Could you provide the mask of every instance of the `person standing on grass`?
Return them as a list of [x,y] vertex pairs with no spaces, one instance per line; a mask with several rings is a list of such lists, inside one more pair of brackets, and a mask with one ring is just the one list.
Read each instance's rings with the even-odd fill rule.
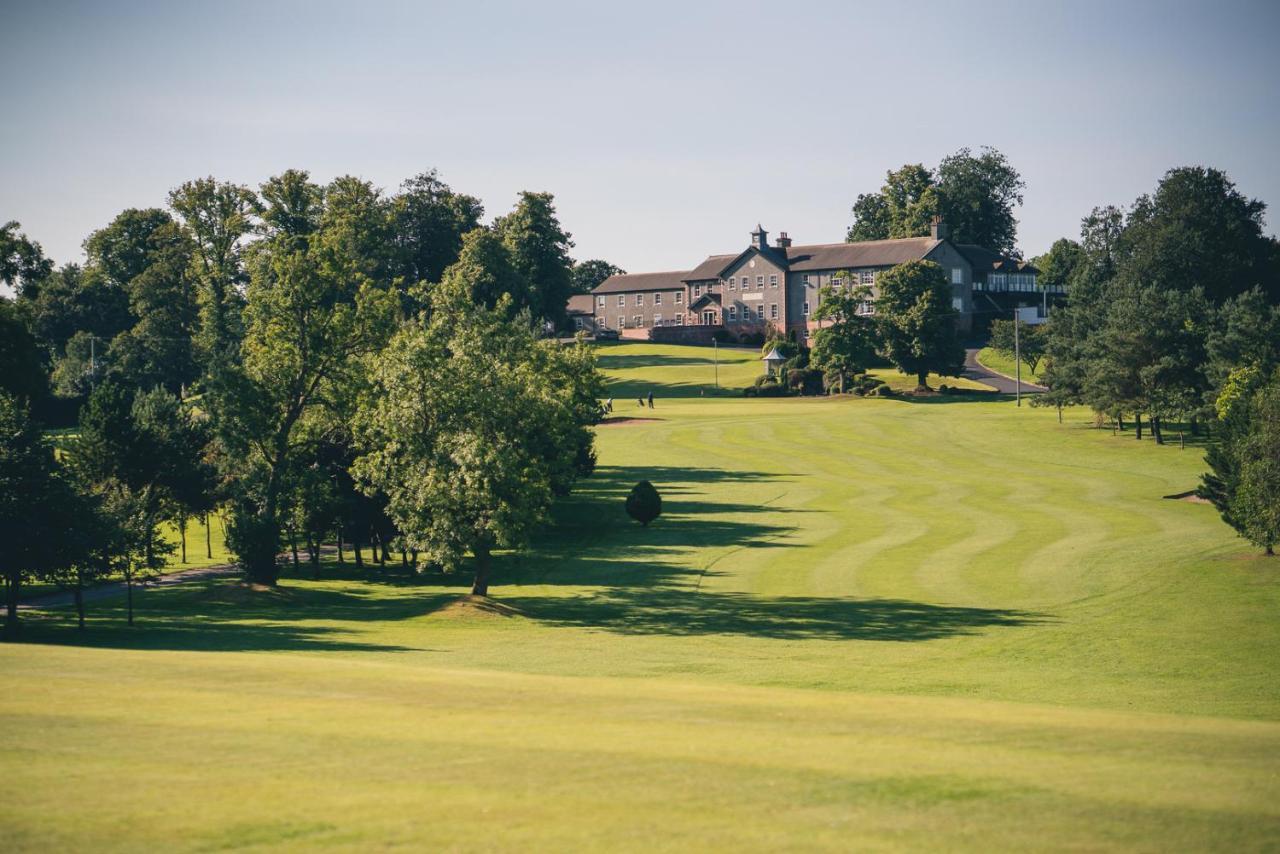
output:
[[654,408],[654,396],[652,391],[650,391],[647,398],[649,410]]

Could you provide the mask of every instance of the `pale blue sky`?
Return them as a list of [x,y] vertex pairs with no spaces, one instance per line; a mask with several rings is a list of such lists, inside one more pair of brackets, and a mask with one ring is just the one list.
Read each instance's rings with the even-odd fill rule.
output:
[[126,207],[162,205],[171,186],[207,174],[252,185],[290,166],[308,169],[319,181],[350,172],[391,190],[405,177],[434,166],[453,187],[482,197],[488,216],[504,213],[521,189],[552,190],[580,258],[601,257],[634,271],[690,268],[708,253],[739,250],[757,221],[802,243],[841,241],[855,196],[878,188],[886,169],[919,160],[929,165],[962,146],[992,145],[1005,152],[1027,181],[1018,242],[1029,256],[1077,230],[1080,217],[1098,203],[1128,204],[1171,166],[1197,163],[1224,168],[1249,195],[1280,206],[1280,3],[756,2],[542,3],[73,3],[1,1],[0,10],[0,221],[17,218],[59,263],[79,259],[82,238]]

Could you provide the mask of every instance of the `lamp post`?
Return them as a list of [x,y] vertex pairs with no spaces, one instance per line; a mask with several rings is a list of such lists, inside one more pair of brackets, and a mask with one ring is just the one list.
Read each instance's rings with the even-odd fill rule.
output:
[[1021,370],[1019,326],[1020,322],[1017,307],[1014,311],[1015,358],[1015,388],[1016,406],[1020,408],[1020,400],[1021,382],[1020,378]]

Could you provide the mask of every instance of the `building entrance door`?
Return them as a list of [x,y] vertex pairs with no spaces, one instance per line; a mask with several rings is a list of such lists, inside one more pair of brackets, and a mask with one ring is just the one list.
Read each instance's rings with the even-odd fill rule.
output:
[[716,321],[715,312],[710,310],[702,312],[702,325],[715,325]]

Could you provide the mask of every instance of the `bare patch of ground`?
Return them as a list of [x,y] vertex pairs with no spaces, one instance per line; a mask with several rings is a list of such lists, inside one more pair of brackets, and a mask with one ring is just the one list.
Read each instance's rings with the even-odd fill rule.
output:
[[523,616],[522,612],[517,609],[486,597],[467,594],[459,597],[436,610],[433,614],[446,617],[466,617],[505,618]]
[[639,423],[660,421],[664,419],[645,417],[612,416],[604,419],[600,422],[598,426],[624,426]]
[[1183,492],[1162,496],[1166,499],[1186,501],[1191,503],[1204,504],[1212,504],[1209,500],[1198,495],[1195,490]]

